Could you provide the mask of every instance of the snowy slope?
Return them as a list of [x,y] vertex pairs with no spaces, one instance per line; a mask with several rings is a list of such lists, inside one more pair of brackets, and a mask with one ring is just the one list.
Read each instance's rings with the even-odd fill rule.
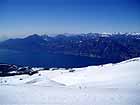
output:
[[20,85],[16,86],[9,86],[5,85],[7,86],[0,86],[0,105],[23,105],[140,105],[140,90],[134,89],[124,89],[106,88],[86,88],[82,89],[78,88],[73,88],[57,87],[53,87],[33,86],[29,85],[23,86]]
[[140,58],[135,58],[130,60],[129,60],[116,64],[108,64],[100,66],[91,66],[83,68],[74,68],[75,72],[69,72],[69,70],[59,69],[60,70],[51,71],[45,70],[47,71],[41,71],[37,74],[31,76],[27,75],[21,75],[9,77],[1,77],[0,82],[2,84],[10,84],[14,85],[21,84],[32,84],[37,85],[54,86],[58,85],[62,86],[66,85],[69,86],[71,85],[96,87],[102,86],[107,87],[117,87],[115,88],[124,87],[132,87],[139,88],[140,86],[140,77],[139,79],[140,73]]
[[99,86],[110,87],[117,87],[115,88],[124,87],[129,87],[127,88],[134,87],[139,88],[140,84],[140,78],[139,80],[140,72],[140,58],[135,58],[130,60],[129,60],[116,64],[108,64],[101,66],[91,66],[83,68],[74,68],[75,72],[70,72],[62,70],[52,71],[43,71],[39,73],[44,74],[45,74],[49,77],[48,78],[59,83],[61,83],[67,85],[67,86],[72,85],[88,86],[93,87]]
[[69,72],[69,70],[59,69],[60,70],[51,71],[45,70],[47,71],[41,71],[37,74],[30,76],[26,75],[22,75],[9,77],[0,77],[0,104],[36,104],[59,105],[140,105],[140,58],[136,58],[129,60],[116,64],[108,64],[100,66],[91,66],[83,68],[73,68],[74,72]]
[[[130,88],[131,87],[140,88],[140,77],[139,79],[140,73],[140,58],[135,58],[130,60],[129,60],[116,64],[108,64],[101,66],[92,66],[84,68],[75,68],[76,72],[72,73],[64,73],[61,75],[60,73],[59,75],[56,73],[57,76],[56,77],[52,77],[50,76],[51,79],[58,82],[68,85],[77,85],[84,86],[82,85],[96,87],[96,86],[113,87],[119,88],[120,87],[126,87]],[[49,78],[49,75],[48,76]]]
[[2,85],[32,85],[47,86],[64,86],[64,84],[58,83],[52,80],[48,79],[46,74],[44,74],[46,73],[42,74],[38,73],[40,74],[35,74],[31,76],[27,75],[20,75],[8,77],[1,77],[0,82]]

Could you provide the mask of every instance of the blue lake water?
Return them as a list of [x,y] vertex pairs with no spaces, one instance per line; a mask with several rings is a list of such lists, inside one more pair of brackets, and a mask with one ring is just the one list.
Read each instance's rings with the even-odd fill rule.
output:
[[16,64],[17,65],[24,66],[41,67],[62,67],[66,68],[79,67],[83,67],[91,65],[97,65],[101,64],[108,63],[108,61],[102,59],[98,59],[86,57],[76,56],[67,55],[55,54],[51,54],[43,52],[41,52],[37,53],[28,51],[28,53],[26,52],[22,52],[10,50],[6,50],[0,49],[0,63]]

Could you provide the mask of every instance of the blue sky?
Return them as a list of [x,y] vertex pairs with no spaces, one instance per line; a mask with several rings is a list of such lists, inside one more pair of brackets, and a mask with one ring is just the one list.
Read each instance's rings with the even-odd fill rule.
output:
[[7,35],[11,36],[24,35],[36,33],[42,34],[43,33],[53,34],[60,33],[77,33],[98,32],[140,32],[140,1],[138,0],[0,0],[0,35]]

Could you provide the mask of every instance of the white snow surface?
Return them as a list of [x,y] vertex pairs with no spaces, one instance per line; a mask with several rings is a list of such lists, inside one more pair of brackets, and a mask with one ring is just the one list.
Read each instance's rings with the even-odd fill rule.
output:
[[36,104],[43,105],[41,104],[50,105],[140,105],[140,58],[135,58],[116,64],[109,64],[97,66],[92,66],[80,68],[73,68],[74,72],[69,72],[69,70],[60,69],[52,71],[46,70],[38,71],[40,72],[31,76],[27,75],[22,75],[7,77],[0,77],[0,105],[19,104]]

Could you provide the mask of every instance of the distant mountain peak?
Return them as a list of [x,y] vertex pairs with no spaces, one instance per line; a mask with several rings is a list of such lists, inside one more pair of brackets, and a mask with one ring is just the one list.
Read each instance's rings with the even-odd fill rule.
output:
[[37,38],[41,37],[41,36],[37,34],[32,34],[34,35],[28,35],[30,36],[26,37],[26,39],[29,38]]

